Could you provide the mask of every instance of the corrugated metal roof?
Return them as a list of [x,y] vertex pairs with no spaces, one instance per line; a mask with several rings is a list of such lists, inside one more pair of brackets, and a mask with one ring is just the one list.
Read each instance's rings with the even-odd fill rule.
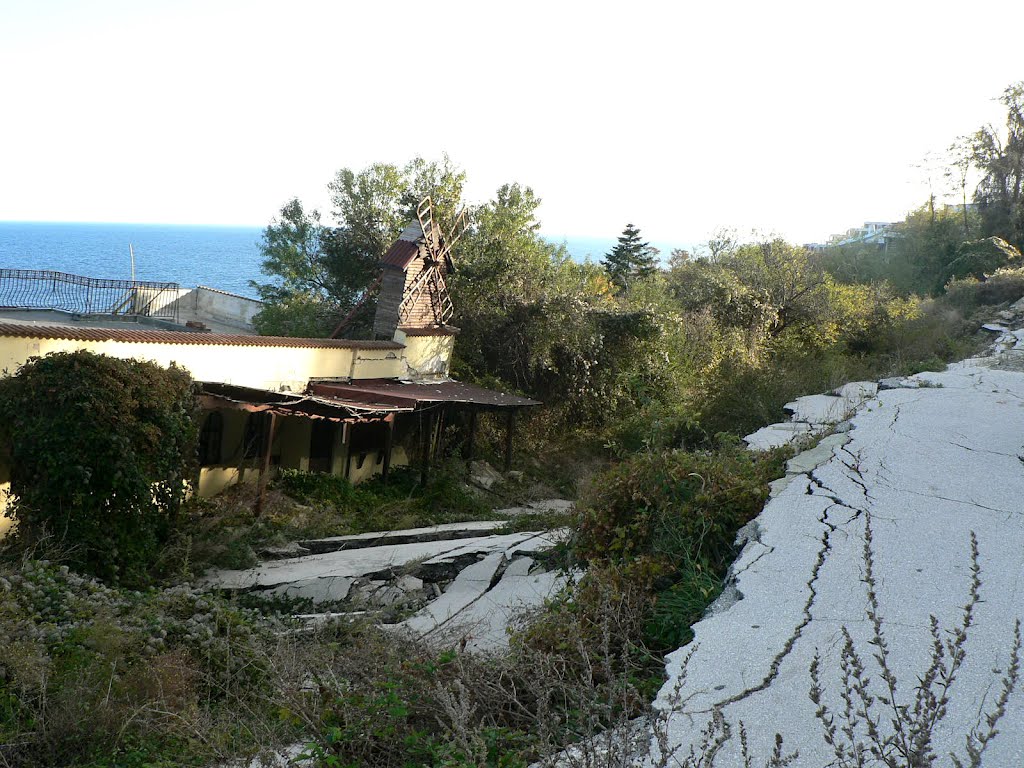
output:
[[463,403],[495,408],[535,406],[541,403],[530,399],[455,381],[447,381],[432,383],[408,383],[387,379],[362,379],[345,384],[327,383],[315,383],[310,385],[310,391],[314,394],[357,403],[376,404],[383,407],[400,406],[404,403]]
[[410,404],[403,407],[383,406],[379,407],[365,404],[343,402],[333,398],[326,398],[313,395],[298,395],[214,382],[202,382],[200,398],[204,408],[231,408],[258,412],[271,411],[279,414],[337,421],[354,421],[379,420],[391,413],[399,411],[410,411],[414,408]]
[[403,269],[407,268],[415,258],[419,249],[418,243],[400,239],[394,242],[381,260],[384,265],[397,267]]
[[303,338],[167,331],[151,329],[104,328],[83,326],[53,326],[12,323],[0,323],[0,337],[77,340],[82,341],[113,341],[129,343],[145,343],[262,347],[323,348],[398,350],[404,346],[392,341]]

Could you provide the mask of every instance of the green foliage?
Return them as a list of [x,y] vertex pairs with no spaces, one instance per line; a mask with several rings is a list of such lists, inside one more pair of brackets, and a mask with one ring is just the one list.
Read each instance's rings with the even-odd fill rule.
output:
[[161,544],[167,540],[189,487],[195,460],[195,390],[190,376],[183,369],[77,351],[30,359],[15,375],[0,380],[0,428],[10,451],[12,504],[7,514],[16,519],[16,539],[26,548],[50,535],[67,551],[69,561],[86,571],[114,581],[143,582]]
[[357,172],[347,168],[339,171],[331,185],[334,225],[324,224],[318,211],[306,211],[297,198],[283,205],[279,215],[264,231],[261,249],[263,256],[262,271],[272,279],[268,283],[251,282],[266,305],[253,321],[261,334],[295,336],[326,336],[352,309],[359,308],[349,332],[364,336],[371,324],[375,303],[367,291],[379,272],[379,259],[413,217],[421,198],[431,196],[435,206],[435,215],[444,228],[450,225],[461,199],[464,176],[445,156],[440,162],[430,162],[418,157],[401,167],[379,163]]
[[644,557],[664,567],[670,575],[685,561],[705,563],[716,569],[725,566],[732,555],[736,531],[759,513],[768,494],[768,482],[781,474],[782,453],[755,454],[729,442],[716,452],[705,451],[641,454],[620,463],[594,482],[592,493],[582,506],[580,530],[576,544],[577,553],[587,561],[629,562]]
[[615,246],[602,260],[602,264],[607,272],[610,280],[622,291],[627,291],[634,283],[651,277],[658,270],[657,250],[651,247],[648,242],[643,242],[638,228],[629,222],[625,227]]
[[985,239],[962,243],[958,250],[957,258],[948,266],[946,272],[947,280],[969,277],[973,277],[978,280],[983,280],[1001,268],[1019,266],[1021,262],[1021,252],[1001,238],[993,236]]
[[0,571],[0,642],[6,650],[0,668],[0,754],[7,764],[27,766],[80,765],[101,766],[210,765],[220,746],[241,754],[252,747],[252,733],[234,733],[229,711],[244,698],[252,721],[264,716],[263,728],[275,728],[274,721],[260,706],[272,674],[265,651],[281,626],[219,599],[181,586],[141,593],[108,586],[47,561],[27,561]]
[[590,264],[578,264],[569,259],[563,248],[553,246],[540,238],[536,211],[540,202],[531,189],[508,184],[500,189],[495,199],[474,212],[474,226],[463,241],[452,286],[456,312],[455,323],[463,329],[457,347],[460,366],[474,378],[496,377],[563,410],[576,423],[599,423],[637,397],[631,385],[633,377],[646,375],[644,364],[654,351],[646,342],[658,335],[656,320],[646,309],[619,306],[612,297],[612,286],[602,269]]
[[1001,131],[989,125],[981,129],[972,137],[973,164],[983,174],[974,196],[982,218],[982,236],[1000,236],[1019,248],[1024,246],[1024,80],[1011,85],[1005,89],[999,100],[1007,110],[1005,130]]
[[354,486],[344,478],[328,474],[284,469],[273,485],[262,515],[254,515],[254,488],[243,485],[234,487],[211,499],[196,499],[191,502],[181,528],[181,538],[186,541],[190,568],[200,571],[206,567],[245,568],[256,564],[258,550],[304,539],[402,529],[473,520],[493,519],[492,511],[465,487],[454,467],[438,466],[432,472],[425,488],[419,485],[419,473],[409,469],[394,469],[386,486],[378,478]]
[[971,277],[959,280],[953,279],[947,287],[947,293],[943,300],[944,304],[957,309],[964,315],[968,315],[981,307],[998,305],[1016,301],[1024,296],[1024,269],[1001,269],[984,281]]
[[386,486],[378,476],[356,486],[343,478],[323,473],[312,473],[285,469],[276,483],[282,491],[302,502],[329,506],[342,518],[348,518],[350,531],[336,531],[358,533],[402,527],[415,527],[485,518],[489,510],[458,478],[462,475],[453,467],[438,466],[430,473],[426,486],[420,486],[420,473],[412,468],[398,468],[392,471]]

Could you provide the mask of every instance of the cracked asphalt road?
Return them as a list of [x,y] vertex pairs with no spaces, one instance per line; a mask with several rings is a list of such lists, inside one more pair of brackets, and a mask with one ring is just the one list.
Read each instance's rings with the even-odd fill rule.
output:
[[[830,459],[795,479],[765,507],[733,569],[732,600],[721,601],[695,628],[696,642],[669,657],[667,682],[657,704],[668,712],[668,742],[689,751],[717,706],[735,729],[742,720],[757,766],[767,760],[778,732],[788,752],[800,751],[795,765],[819,768],[836,764],[835,754],[825,741],[809,695],[811,662],[820,654],[825,703],[840,711],[840,656],[846,627],[865,663],[872,694],[887,696],[871,643],[864,552],[865,526],[870,521],[876,589],[899,704],[910,704],[931,657],[930,617],[934,615],[944,629],[952,629],[961,617],[971,589],[971,532],[977,535],[981,570],[981,602],[976,606],[963,664],[952,687],[947,716],[935,733],[936,765],[952,765],[951,750],[963,757],[965,736],[979,725],[995,699],[1008,666],[1015,620],[1024,617],[1024,373],[972,360],[915,378],[925,386],[884,390],[858,407],[847,444],[834,448]],[[994,768],[1024,766],[1024,681],[1013,696],[982,764]],[[718,766],[742,765],[737,738],[719,756]],[[680,666],[689,653],[685,682],[678,684]]]

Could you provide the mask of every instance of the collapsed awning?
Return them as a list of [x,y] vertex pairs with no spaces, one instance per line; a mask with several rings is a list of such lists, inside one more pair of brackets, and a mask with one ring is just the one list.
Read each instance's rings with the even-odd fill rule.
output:
[[538,401],[453,380],[425,383],[404,382],[390,379],[363,379],[345,383],[327,382],[312,382],[307,390],[313,395],[320,396],[353,408],[372,408],[410,410],[426,404],[462,404],[474,406],[479,409],[496,409],[519,408],[540,405]]
[[203,408],[212,410],[222,408],[252,412],[270,412],[286,416],[296,416],[342,422],[380,421],[393,413],[413,410],[414,406],[399,404],[371,404],[355,402],[342,402],[333,398],[309,394],[298,395],[214,382],[201,382],[200,403]]

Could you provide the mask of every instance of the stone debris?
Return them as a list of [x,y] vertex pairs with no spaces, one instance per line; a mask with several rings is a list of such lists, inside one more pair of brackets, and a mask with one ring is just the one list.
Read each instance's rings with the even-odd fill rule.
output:
[[505,477],[491,466],[488,462],[481,460],[470,461],[469,472],[469,482],[485,490],[490,490],[493,486],[501,484],[505,481]]
[[260,558],[265,560],[282,559],[306,555],[311,553],[311,550],[303,546],[297,542],[293,542],[288,544],[280,546],[269,546],[261,549],[256,553]]
[[522,506],[506,508],[495,510],[496,514],[513,518],[525,515],[546,514],[555,514],[570,513],[575,507],[574,502],[562,499],[550,499],[541,501],[529,502]]
[[[798,766],[832,765],[836,755],[826,743],[811,698],[810,666],[820,656],[822,700],[840,721],[843,710],[841,668],[844,629],[849,632],[874,696],[887,697],[867,616],[865,542],[870,521],[874,581],[898,703],[910,706],[932,656],[931,616],[938,618],[941,638],[960,621],[970,591],[971,533],[977,534],[982,586],[965,647],[967,653],[952,688],[946,717],[934,733],[932,747],[937,755],[959,754],[966,764],[963,739],[990,713],[1008,667],[1015,619],[1024,619],[1020,577],[1024,567],[1024,372],[1004,367],[1005,361],[997,340],[989,356],[952,365],[945,371],[889,380],[850,418],[852,430],[825,438],[818,446],[793,458],[762,513],[741,532],[742,553],[732,567],[725,593],[694,628],[694,643],[668,656],[668,679],[655,704],[667,714],[667,732],[652,740],[687,755],[718,708],[734,730],[743,721],[750,750],[758,765],[770,756],[777,733],[783,737],[785,752],[799,751]],[[1024,765],[1024,692],[1020,683],[984,755],[986,766]],[[732,738],[718,756],[722,765],[743,764],[738,739]],[[876,713],[887,730],[893,715],[882,707]],[[1014,347],[1024,339],[1023,330],[1007,333]]]

